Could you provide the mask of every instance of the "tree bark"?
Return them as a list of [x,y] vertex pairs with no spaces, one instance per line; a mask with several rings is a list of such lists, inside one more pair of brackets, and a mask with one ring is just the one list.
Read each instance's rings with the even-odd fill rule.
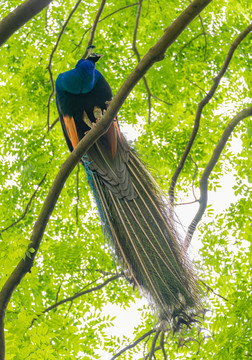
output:
[[27,0],[20,5],[14,10],[4,18],[0,21],[0,47],[8,40],[10,36],[14,33],[27,22],[44,9],[52,0]]

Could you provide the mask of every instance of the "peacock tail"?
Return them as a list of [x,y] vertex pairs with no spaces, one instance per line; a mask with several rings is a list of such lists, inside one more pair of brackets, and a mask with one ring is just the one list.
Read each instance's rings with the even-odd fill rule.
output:
[[141,292],[145,294],[159,311],[159,319],[170,320],[178,316],[183,317],[192,309],[198,308],[200,302],[197,282],[188,259],[182,253],[182,246],[171,219],[172,215],[161,191],[152,177],[134,151],[128,144],[121,133],[116,155],[114,158],[102,148],[108,148],[105,139],[99,140],[90,150],[82,160],[86,171],[88,180],[96,201],[104,231],[111,245],[116,251],[118,261],[128,270],[130,277]]

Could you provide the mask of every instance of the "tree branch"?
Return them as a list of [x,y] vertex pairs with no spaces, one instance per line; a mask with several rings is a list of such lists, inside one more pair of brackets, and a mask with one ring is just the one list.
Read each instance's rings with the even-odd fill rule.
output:
[[160,337],[160,345],[163,355],[164,360],[167,360],[167,356],[165,351],[164,342],[164,331],[162,331]]
[[155,62],[162,60],[165,52],[168,48],[191,22],[212,0],[194,0],[165,31],[163,35],[151,49],[147,53],[132,72],[127,78],[110,104],[107,111],[102,119],[96,125],[96,127],[92,128],[79,143],[63,164],[52,185],[43,205],[42,209],[34,226],[28,249],[33,248],[35,251],[31,255],[31,259],[27,256],[23,259],[21,259],[19,263],[6,281],[0,293],[0,360],[4,360],[4,320],[6,308],[14,291],[22,279],[32,268],[36,254],[38,250],[46,227],[51,215],[65,182],[72,171],[82,157],[97,140],[101,136],[105,133],[127,97],[136,84]]
[[[138,5],[138,3],[135,3],[122,7],[107,15],[97,22],[99,23],[103,21],[109,17],[115,14],[120,11],[130,7]],[[76,51],[76,48],[80,47],[83,41],[85,34],[93,28],[91,27],[90,27],[85,30],[79,43],[76,47],[75,49]]]
[[169,190],[169,196],[172,207],[174,203],[174,189],[179,176],[184,166],[185,162],[193,144],[199,129],[200,121],[202,112],[205,105],[210,101],[214,94],[219,84],[221,79],[225,73],[231,60],[235,50],[241,42],[249,33],[252,29],[252,23],[247,28],[238,35],[231,45],[225,60],[223,64],[221,69],[218,74],[213,80],[213,84],[210,90],[200,103],[198,105],[194,123],[194,127],[187,145],[176,170],[172,178]]
[[122,349],[116,354],[111,358],[111,360],[115,360],[117,358],[125,352],[130,349],[134,348],[136,345],[147,337],[151,335],[153,333],[157,331],[154,329],[153,329],[144,334],[136,340],[136,341]]
[[4,18],[0,21],[0,48],[8,39],[12,35],[27,22],[43,10],[43,9],[50,4],[52,0],[26,0],[14,10]]
[[167,105],[172,105],[172,104],[165,101],[159,98],[153,94],[151,92],[151,97],[152,97],[156,99],[161,102],[165,103]]
[[190,41],[183,45],[176,55],[175,58],[176,59],[181,52],[189,45],[195,40],[199,37],[205,34],[201,33],[199,33],[199,34],[192,38]]
[[[52,90],[49,96],[47,106],[47,131],[48,133],[51,129],[50,122],[50,103],[52,98],[54,94],[54,82],[52,73],[51,69],[52,61],[54,54],[56,51],[62,36],[69,22],[75,11],[76,11],[82,0],[78,0],[74,7],[70,13],[62,27],[56,42],[54,46],[50,56],[49,61],[47,68],[49,72]],[[53,123],[54,125],[56,124],[54,123]]]
[[209,290],[215,295],[221,298],[226,301],[228,301],[228,299],[216,292],[214,292],[216,291],[212,288],[202,280],[200,278],[199,280],[202,284],[206,286],[207,290],[207,294],[209,291]]
[[[137,13],[135,21],[135,25],[133,35],[132,49],[135,54],[137,58],[138,64],[141,60],[141,58],[138,50],[136,45],[137,37],[137,33],[139,25],[140,15],[141,17],[142,4],[143,0],[139,0],[138,4]],[[151,118],[151,92],[148,85],[147,80],[145,74],[143,77],[143,81],[147,92],[148,110],[148,121],[147,119],[148,124],[150,124]]]
[[43,177],[39,184],[38,184],[36,189],[30,198],[28,203],[27,204],[23,213],[19,218],[10,225],[5,228],[4,229],[0,231],[0,235],[1,234],[17,224],[25,217],[30,208],[32,202],[36,196],[37,193],[41,186],[45,180],[47,175],[47,172]]
[[155,352],[156,351],[162,348],[161,347],[160,345],[158,348],[155,348],[156,344],[157,341],[161,331],[161,329],[158,329],[156,332],[156,333],[153,338],[152,343],[151,349],[149,355],[149,360],[152,360],[152,358]]
[[[58,297],[58,293],[57,294],[56,301],[55,303],[44,310],[43,311],[41,315],[44,314],[45,314],[63,304],[68,302],[72,302],[71,303],[76,299],[82,296],[87,294],[101,289],[107,285],[109,283],[119,278],[119,277],[123,275],[121,273],[112,276],[103,282],[103,283],[96,286],[90,289],[79,292],[70,297],[68,297],[60,301],[57,301]],[[33,319],[30,326],[32,326],[34,322],[40,315],[37,315],[37,317]],[[58,292],[59,292],[61,285],[59,286]],[[93,282],[93,283],[97,281],[98,279]]]
[[102,0],[99,8],[95,17],[93,25],[91,29],[91,31],[88,42],[87,46],[82,58],[86,58],[88,51],[87,47],[93,44],[94,37],[98,22],[103,10],[106,3],[106,0]]
[[208,179],[222,152],[229,138],[237,124],[241,121],[247,117],[252,116],[252,105],[240,112],[229,122],[213,152],[212,156],[207,165],[202,175],[200,182],[200,190],[199,207],[198,211],[190,225],[189,225],[187,233],[184,244],[184,251],[186,251],[190,245],[191,240],[196,227],[203,215],[207,205],[207,197],[208,183]]

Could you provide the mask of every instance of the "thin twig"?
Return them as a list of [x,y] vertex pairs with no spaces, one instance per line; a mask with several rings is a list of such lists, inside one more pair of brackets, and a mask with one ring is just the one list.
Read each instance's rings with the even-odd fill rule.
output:
[[176,55],[175,58],[176,59],[183,50],[188,46],[195,40],[199,37],[205,34],[203,33],[201,33],[199,34],[194,37],[187,43],[181,47],[181,48]]
[[252,106],[248,107],[240,112],[229,122],[224,131],[220,139],[213,152],[212,156],[207,165],[202,175],[200,182],[200,194],[199,203],[200,205],[198,211],[190,225],[189,225],[184,244],[184,251],[186,251],[190,245],[191,240],[197,225],[201,219],[203,215],[207,205],[208,179],[222,152],[228,140],[234,129],[243,119],[247,117],[252,116]]
[[[122,7],[107,15],[98,21],[98,23],[99,23],[103,21],[109,17],[117,13],[118,12],[130,7],[138,5],[138,3],[135,3]],[[91,30],[92,28],[92,26],[90,27],[85,30],[79,43],[73,51],[74,51],[81,46],[84,38],[87,32]]]
[[99,20],[99,19],[101,15],[103,10],[106,3],[106,0],[102,0],[99,8],[96,14],[93,25],[92,26],[89,38],[86,49],[82,57],[82,58],[86,58],[88,51],[88,46],[92,45],[93,43],[94,38],[96,30]]
[[152,97],[156,99],[161,102],[165,103],[167,105],[172,105],[172,104],[165,101],[159,98],[153,94],[151,92],[151,97]]
[[187,80],[192,84],[198,88],[207,95],[207,92],[194,82],[189,79],[190,78],[184,78]]
[[117,358],[125,352],[130,349],[134,347],[140,342],[144,339],[149,336],[153,333],[157,331],[154,329],[153,329],[144,334],[136,340],[136,341],[122,349],[116,354],[111,358],[111,360],[115,360]]
[[[141,17],[142,4],[143,0],[139,0],[138,5],[137,12],[136,16],[134,29],[133,36],[132,49],[135,54],[137,58],[138,64],[141,60],[141,58],[136,44],[137,38],[137,33],[139,25],[140,15]],[[147,81],[145,74],[142,78],[147,92],[148,110],[148,124],[150,124],[151,118],[151,107],[152,109],[151,102],[151,97],[152,95],[149,87]]]
[[173,206],[174,202],[174,190],[179,176],[184,166],[185,162],[197,135],[200,124],[201,115],[204,107],[210,100],[213,97],[218,86],[228,67],[234,53],[237,47],[246,36],[250,32],[252,28],[252,23],[243,31],[236,38],[231,45],[225,60],[221,69],[218,74],[213,80],[214,82],[211,88],[207,94],[199,104],[197,110],[194,123],[194,126],[189,140],[183,154],[176,170],[172,178],[169,190],[169,195],[171,206]]
[[207,43],[207,36],[206,38],[207,32],[206,34],[205,27],[203,21],[203,20],[200,14],[199,13],[199,17],[201,24],[202,28],[205,41],[205,46],[204,57],[204,61],[206,61]]
[[103,282],[103,283],[96,286],[90,289],[79,292],[70,297],[64,299],[54,304],[43,311],[43,313],[46,313],[59,306],[67,302],[73,301],[81,296],[85,295],[92,292],[102,289],[104,287],[109,283],[117,279],[121,276],[123,276],[120,274],[116,274]]
[[32,203],[32,202],[36,196],[36,195],[44,181],[45,181],[47,174],[47,172],[43,177],[39,184],[37,185],[36,189],[30,198],[28,203],[27,204],[23,213],[20,217],[10,225],[3,229],[0,233],[1,234],[6,231],[12,227],[13,227],[21,221],[23,220],[29,210]]
[[60,120],[58,116],[57,119],[51,124],[48,132],[50,132],[59,121]]
[[[107,285],[109,283],[119,278],[123,274],[116,274],[104,281],[103,283],[96,286],[90,289],[81,291],[77,293],[70,297],[65,298],[60,301],[56,302],[52,305],[43,310],[42,313],[37,315],[35,319],[34,317],[33,319],[30,326],[31,327],[38,318],[39,317],[43,314],[45,314],[63,304],[68,302],[72,302],[76,299],[82,296],[87,294],[101,289]],[[88,285],[89,286],[99,280],[100,279],[98,279],[85,286],[85,289]]]
[[[203,20],[200,14],[198,16],[200,20],[202,29],[203,30],[203,34],[205,39],[205,46],[204,57],[204,61],[206,61],[206,57],[207,45],[206,33],[205,28],[203,21]],[[192,1],[190,0],[190,4]]]
[[205,285],[208,290],[209,290],[215,295],[221,298],[226,301],[228,301],[228,299],[216,292],[214,292],[216,291],[212,288],[202,280],[200,278],[199,281],[204,285]]
[[51,69],[53,56],[56,51],[62,36],[65,30],[67,25],[74,13],[76,11],[82,0],[78,0],[74,7],[70,13],[62,27],[62,28],[59,34],[56,42],[50,55],[49,62],[47,68],[49,72],[52,90],[49,96],[47,106],[47,130],[49,133],[50,129],[50,103],[52,98],[54,94],[54,82],[52,73]]

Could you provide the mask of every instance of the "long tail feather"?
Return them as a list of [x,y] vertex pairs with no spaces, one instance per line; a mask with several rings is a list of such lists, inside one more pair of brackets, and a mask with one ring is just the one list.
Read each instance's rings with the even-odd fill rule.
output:
[[108,237],[114,247],[119,258],[128,270],[134,283],[152,299],[159,311],[160,319],[171,320],[177,317],[186,317],[192,309],[198,308],[200,303],[198,287],[190,262],[182,252],[182,246],[170,219],[171,214],[160,190],[152,177],[134,152],[128,145],[122,135],[118,143],[116,156],[111,156],[107,150],[106,139],[102,139],[97,142],[83,159],[83,163],[93,192],[97,203],[103,226]]

